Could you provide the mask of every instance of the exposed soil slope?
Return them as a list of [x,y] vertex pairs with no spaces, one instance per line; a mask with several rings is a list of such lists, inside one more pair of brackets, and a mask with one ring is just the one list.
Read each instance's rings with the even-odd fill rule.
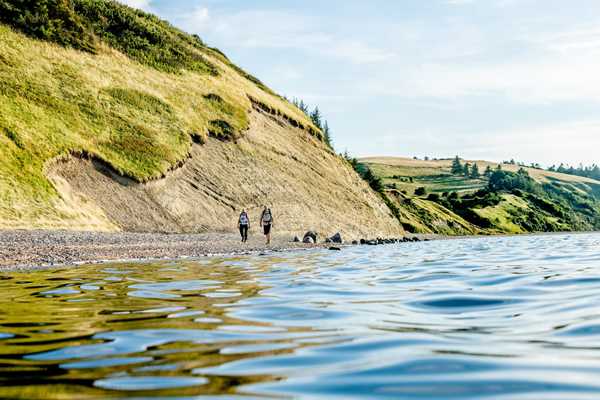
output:
[[61,192],[71,194],[70,209],[82,209],[81,203],[97,206],[96,215],[103,215],[118,228],[127,231],[192,232],[234,230],[240,208],[246,206],[256,227],[262,205],[267,204],[274,210],[277,231],[299,234],[308,229],[313,229],[323,234],[331,234],[339,230],[347,237],[393,235],[399,232],[398,224],[381,201],[355,173],[337,156],[323,149],[322,143],[299,129],[292,127],[282,118],[255,109],[250,115],[250,128],[237,142],[225,142],[209,138],[205,144],[193,146],[190,159],[180,168],[168,173],[165,178],[147,183],[139,183],[120,176],[102,161],[74,157],[54,163],[48,173]]

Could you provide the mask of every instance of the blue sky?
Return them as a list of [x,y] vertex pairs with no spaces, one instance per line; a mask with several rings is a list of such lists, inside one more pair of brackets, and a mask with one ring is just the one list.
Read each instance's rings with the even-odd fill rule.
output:
[[319,105],[332,127],[336,149],[358,156],[379,155],[449,157],[459,154],[466,158],[500,160],[514,158],[523,162],[559,163],[600,163],[600,0],[369,0],[288,1],[277,0],[121,0],[130,5],[155,13],[186,31],[199,34],[209,45],[220,48],[236,63],[258,77],[279,93]]

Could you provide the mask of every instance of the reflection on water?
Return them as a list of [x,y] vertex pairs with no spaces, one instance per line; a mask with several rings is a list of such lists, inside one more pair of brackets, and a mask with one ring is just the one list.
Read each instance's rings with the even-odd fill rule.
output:
[[143,398],[195,398],[206,396],[328,399],[332,398],[447,399],[594,399],[600,394],[600,234],[472,239],[353,248],[338,252],[316,251],[264,257],[245,257],[169,263],[104,265],[26,273],[5,273],[0,276],[0,398],[64,399]]

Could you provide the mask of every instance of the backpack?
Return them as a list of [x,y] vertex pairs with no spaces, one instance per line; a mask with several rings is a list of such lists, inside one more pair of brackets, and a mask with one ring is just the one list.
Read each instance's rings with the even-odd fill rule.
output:
[[271,223],[272,219],[272,216],[270,210],[268,210],[263,213],[262,221],[265,223]]

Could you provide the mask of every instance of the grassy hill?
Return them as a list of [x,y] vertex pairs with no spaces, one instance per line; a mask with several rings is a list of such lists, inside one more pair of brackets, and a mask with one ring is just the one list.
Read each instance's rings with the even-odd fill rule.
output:
[[[485,234],[504,233],[521,233],[537,231],[555,231],[596,230],[600,228],[600,182],[592,179],[531,168],[523,168],[517,165],[503,164],[499,167],[506,176],[523,176],[524,187],[508,186],[490,188],[490,177],[473,178],[451,173],[452,160],[419,160],[397,157],[374,157],[358,160],[361,164],[367,167],[382,181],[387,195],[400,210],[400,220],[407,230],[418,232],[452,234],[479,233]],[[482,173],[488,166],[493,170],[498,169],[498,163],[479,160],[461,160],[472,165],[476,164]]]
[[[304,113],[228,60],[220,51],[208,47],[196,36],[188,35],[156,17],[109,0],[46,0],[37,2],[0,0],[0,173],[0,228],[52,228],[113,230],[117,229],[174,231],[231,230],[235,215],[242,206],[256,211],[264,203],[296,213],[305,209],[303,222],[284,213],[281,222],[291,230],[312,227],[323,230],[360,228],[363,232],[393,233],[401,231],[382,202],[323,142],[322,134]],[[345,222],[344,209],[358,208],[357,227]],[[308,184],[316,179],[321,187]],[[340,195],[331,198],[327,190]]]

